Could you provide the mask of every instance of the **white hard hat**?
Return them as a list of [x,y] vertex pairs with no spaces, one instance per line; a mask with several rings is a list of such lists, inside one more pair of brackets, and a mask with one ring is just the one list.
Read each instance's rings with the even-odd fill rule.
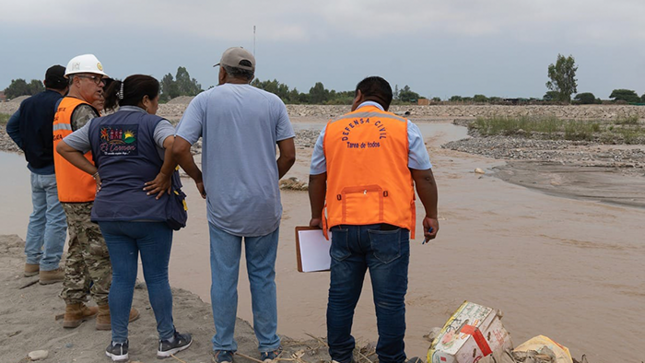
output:
[[65,78],[69,75],[81,73],[88,73],[99,74],[103,76],[108,77],[107,73],[104,73],[102,65],[96,57],[92,54],[83,54],[75,57],[71,59],[67,65],[65,72]]

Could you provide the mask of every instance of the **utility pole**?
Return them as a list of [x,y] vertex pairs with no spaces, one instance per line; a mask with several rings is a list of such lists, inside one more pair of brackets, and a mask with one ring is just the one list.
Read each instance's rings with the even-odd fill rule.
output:
[[256,27],[254,24],[253,29],[253,54],[255,58],[255,52],[256,36]]

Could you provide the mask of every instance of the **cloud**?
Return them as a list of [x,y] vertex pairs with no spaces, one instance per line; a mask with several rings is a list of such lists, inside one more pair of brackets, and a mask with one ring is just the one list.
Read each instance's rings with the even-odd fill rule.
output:
[[645,10],[645,2],[630,0],[615,0],[611,2],[604,0],[544,0],[538,1],[494,0],[484,1],[462,0],[443,1],[409,0],[397,1],[395,7],[391,1],[376,1],[358,0],[347,2],[343,0],[332,0],[325,2],[321,10],[327,23],[332,24],[334,28],[356,37],[385,37],[393,35],[402,35],[431,38],[452,36],[513,38],[528,41],[556,41],[565,39],[578,42],[643,40],[645,31],[641,25],[641,15]]
[[[130,31],[134,37],[141,37],[170,34],[197,37],[208,40],[249,41],[253,36],[253,26],[256,25],[262,37],[269,40],[290,42],[307,40],[309,31],[307,30],[308,20],[298,16],[298,12],[308,13],[312,9],[307,9],[298,1],[281,1],[275,4],[263,1],[241,1],[221,3],[210,1],[201,1],[189,0],[180,2],[168,0],[137,0],[115,0],[108,2],[65,0],[54,2],[39,0],[22,0],[3,5],[0,20],[5,26],[57,29],[63,28],[68,36],[95,36],[99,38]],[[52,23],[52,19],[57,19],[55,27]]]
[[645,39],[640,17],[645,11],[645,1],[639,0],[487,0],[329,0],[322,2],[295,0],[218,2],[201,0],[113,0],[109,2],[66,0],[21,0],[4,2],[0,14],[0,32],[11,35],[0,38],[0,48],[9,50],[0,77],[0,84],[7,84],[13,78],[37,78],[53,62],[63,62],[80,53],[95,53],[117,78],[137,71],[160,76],[183,65],[206,87],[214,82],[213,63],[228,46],[253,47],[253,25],[257,26],[258,77],[278,80],[307,91],[318,80],[334,89],[352,89],[360,75],[382,74],[394,84],[407,84],[424,96],[480,93],[513,96],[543,95],[547,64],[554,62],[557,54],[574,55],[579,66],[580,82],[586,91],[607,93],[613,88],[638,87],[645,68],[645,51],[638,47]]
[[59,19],[68,28],[76,28],[85,35],[104,31],[108,37],[112,28],[131,29],[136,33],[169,33],[200,37],[206,40],[249,41],[253,38],[252,28],[255,24],[262,39],[277,42],[299,42],[334,39],[339,36],[361,39],[370,38],[387,38],[405,36],[427,39],[450,36],[511,38],[534,42],[569,40],[576,42],[614,41],[625,42],[645,39],[645,31],[641,25],[641,14],[645,13],[645,2],[638,0],[543,0],[539,1],[499,0],[480,1],[476,0],[400,0],[396,2],[385,0],[330,0],[323,2],[288,0],[275,1],[243,0],[232,2],[217,2],[201,0],[187,0],[180,2],[172,0],[114,0],[110,2],[63,0],[52,2],[41,0],[20,0],[3,5],[0,21],[6,24],[35,27],[51,26],[51,19]]

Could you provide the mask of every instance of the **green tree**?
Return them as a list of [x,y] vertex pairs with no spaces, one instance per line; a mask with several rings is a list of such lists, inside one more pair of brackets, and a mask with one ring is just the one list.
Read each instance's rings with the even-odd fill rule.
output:
[[439,97],[434,97],[433,96],[432,101],[437,102],[441,102],[441,98]]
[[175,78],[175,80],[180,96],[195,96],[201,92],[202,92],[201,85],[197,82],[195,78],[191,78],[186,68],[181,66],[179,66]]
[[24,95],[28,95],[28,85],[24,79],[15,79],[17,80],[12,80],[10,85],[4,90],[4,92],[7,98],[10,99]]
[[645,92],[641,97],[641,102],[644,103],[645,103]]
[[171,99],[179,96],[179,90],[173,78],[172,74],[168,73],[162,79],[160,83],[161,92],[160,99],[161,102],[166,102]]
[[501,97],[493,96],[489,98],[489,103],[495,104],[496,103],[502,103],[503,99]]
[[331,90],[329,93],[329,98],[326,104],[341,105],[351,105],[355,97],[355,91],[339,91]]
[[298,103],[301,104],[309,104],[310,102],[310,94],[308,93],[299,93],[298,99]]
[[576,95],[574,99],[577,103],[582,104],[593,104],[597,103],[596,98],[593,93],[587,92],[583,93],[580,93]]
[[559,94],[559,92],[555,91],[547,91],[545,95],[543,96],[543,100],[547,102],[557,101]]
[[33,95],[39,93],[45,90],[45,88],[42,82],[38,80],[32,79],[28,86],[31,95]]
[[287,103],[290,98],[290,91],[288,86],[279,82],[275,79],[272,81],[266,80],[268,81],[261,81],[258,79],[256,79],[250,84],[255,87],[266,91],[274,94],[281,98],[283,102]]
[[550,80],[546,84],[546,86],[549,90],[557,92],[557,101],[565,103],[570,103],[572,94],[577,93],[577,79],[575,78],[576,72],[578,68],[575,64],[575,60],[571,54],[568,58],[558,53],[557,62],[548,66],[548,76]]
[[615,101],[621,100],[632,103],[639,103],[641,100],[638,96],[634,90],[620,89],[614,89],[609,97],[610,99],[611,97]]
[[166,74],[162,79],[160,83],[161,92],[160,99],[161,102],[166,102],[174,98],[181,96],[195,96],[203,91],[200,84],[197,82],[195,78],[191,78],[186,68],[181,66],[179,66],[176,75],[174,79],[171,73]]
[[451,102],[462,102],[463,100],[464,99],[460,96],[456,95],[452,96],[451,96],[449,100]]
[[402,102],[406,102],[413,103],[417,102],[419,98],[419,94],[411,90],[411,88],[407,85],[406,85],[399,91],[398,95],[399,95],[398,99]]
[[301,103],[300,100],[300,94],[296,87],[294,89],[289,92],[288,101],[288,103],[294,104],[298,104]]
[[329,99],[329,90],[325,89],[324,85],[320,82],[318,82],[309,90],[309,100],[311,104],[322,104]]
[[477,94],[473,96],[473,101],[477,103],[488,103],[489,101],[489,100],[485,95]]
[[38,80],[32,79],[29,84],[23,79],[17,79],[11,81],[10,85],[3,90],[5,94],[8,99],[12,99],[21,96],[28,95],[28,96],[36,94],[45,90],[44,85]]

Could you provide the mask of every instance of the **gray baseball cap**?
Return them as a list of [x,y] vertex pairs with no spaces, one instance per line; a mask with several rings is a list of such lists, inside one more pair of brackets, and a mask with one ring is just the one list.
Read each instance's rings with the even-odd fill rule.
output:
[[218,63],[213,66],[220,66],[220,65],[232,67],[252,71],[254,71],[255,67],[255,59],[253,55],[242,47],[231,47],[224,52],[219,63]]

